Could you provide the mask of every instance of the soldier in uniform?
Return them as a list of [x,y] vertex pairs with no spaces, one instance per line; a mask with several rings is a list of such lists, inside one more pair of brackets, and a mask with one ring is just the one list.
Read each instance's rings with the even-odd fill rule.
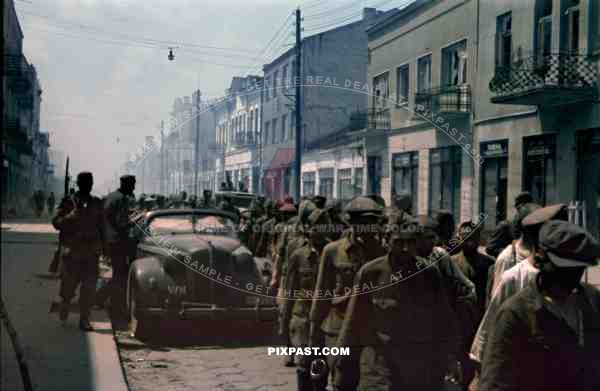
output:
[[212,198],[212,194],[211,190],[204,190],[203,193],[203,200],[202,207],[205,208],[209,208],[213,207]]
[[260,226],[260,233],[256,250],[256,255],[260,257],[265,257],[272,258],[273,254],[270,253],[271,248],[270,247],[273,230],[277,222],[278,218],[278,205],[271,201],[267,202],[266,213],[267,217]]
[[357,274],[354,284],[360,289],[350,298],[337,344],[340,347],[349,347],[360,356],[360,369],[352,368],[347,363],[355,359],[351,356],[331,356],[330,361],[333,370],[337,370],[336,383],[342,385],[341,390],[354,390],[357,382],[360,390],[403,390],[420,391],[441,390],[447,370],[456,368],[457,332],[455,315],[450,306],[438,268],[425,266],[428,262],[418,255],[420,229],[414,221],[409,221],[391,232],[389,253],[364,265]]
[[[310,334],[311,346],[319,347],[324,346],[335,347],[344,316],[346,307],[351,295],[346,291],[352,288],[356,272],[368,261],[381,256],[385,253],[381,244],[377,239],[378,234],[377,229],[382,213],[381,207],[371,199],[364,197],[356,197],[346,206],[345,211],[348,215],[351,228],[349,234],[336,241],[329,244],[324,248],[321,258],[315,291],[322,291],[323,298],[313,300],[310,315]],[[345,361],[343,367],[331,368],[333,390],[354,390],[358,381],[357,375],[359,365],[358,358],[351,350],[351,357]],[[339,371],[343,371],[351,375],[344,377],[339,376]]]
[[[277,302],[280,308],[279,315],[279,324],[278,333],[282,338],[286,346],[292,346],[289,333],[289,326],[284,319],[283,307],[286,301],[284,294],[286,288],[285,284],[287,276],[287,269],[290,256],[298,249],[303,247],[307,242],[307,237],[303,234],[304,228],[308,223],[308,219],[313,211],[317,209],[315,205],[312,201],[307,200],[300,202],[298,216],[294,219],[290,219],[285,232],[282,236],[277,248],[277,262],[275,265],[271,285],[272,287],[277,288]],[[289,355],[284,358],[284,366],[294,366],[294,355]]]
[[52,222],[54,227],[61,232],[62,240],[62,260],[63,268],[61,278],[60,295],[62,299],[59,311],[60,319],[64,322],[68,318],[70,302],[75,295],[75,291],[80,285],[79,294],[80,318],[78,327],[83,331],[89,331],[93,330],[89,320],[90,311],[93,303],[98,275],[98,259],[104,249],[103,214],[102,204],[100,199],[91,195],[93,184],[93,175],[89,172],[80,172],[77,177],[77,185],[79,189],[73,196],[63,199]]
[[101,307],[110,295],[111,307],[111,315],[118,328],[124,327],[127,320],[126,301],[126,290],[129,267],[127,258],[131,255],[131,242],[129,236],[129,230],[133,224],[130,220],[130,209],[135,203],[134,191],[136,181],[134,175],[125,175],[120,178],[120,187],[105,198],[104,211],[106,231],[106,236],[108,244],[108,256],[111,261],[113,272],[111,281],[98,291],[96,303]]
[[483,253],[478,250],[480,238],[480,231],[479,226],[474,225],[473,222],[463,222],[459,228],[459,238],[462,242],[460,248],[460,252],[452,256],[452,261],[460,268],[462,272],[475,286],[477,298],[474,309],[469,316],[461,316],[461,333],[463,345],[460,354],[460,358],[463,369],[464,380],[465,384],[470,384],[476,373],[476,365],[469,357],[470,347],[476,332],[478,326],[484,314],[487,294],[487,284],[489,275],[488,270],[494,263],[494,259]]
[[[321,209],[315,209],[310,215],[307,222],[308,226],[304,233],[308,240],[300,248],[295,250],[288,261],[287,270],[284,286],[286,291],[291,295],[284,297],[282,312],[284,334],[289,333],[291,345],[298,348],[303,348],[309,346],[309,314],[315,286],[320,257],[323,248],[329,241],[327,236],[330,229],[331,221],[327,212]],[[298,391],[312,391],[313,389],[310,377],[310,367],[311,361],[310,357],[302,355],[298,363],[297,372]],[[326,383],[321,385],[320,389],[325,390]],[[294,292],[299,292],[298,297]]]

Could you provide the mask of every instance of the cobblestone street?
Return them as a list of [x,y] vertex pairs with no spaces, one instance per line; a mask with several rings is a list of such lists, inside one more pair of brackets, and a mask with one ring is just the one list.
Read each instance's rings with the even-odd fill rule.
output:
[[146,345],[132,339],[124,332],[117,332],[117,339],[122,363],[131,391],[166,390],[170,391],[205,390],[295,390],[295,369],[282,366],[282,357],[267,355],[267,346],[234,347],[212,346],[159,347]]

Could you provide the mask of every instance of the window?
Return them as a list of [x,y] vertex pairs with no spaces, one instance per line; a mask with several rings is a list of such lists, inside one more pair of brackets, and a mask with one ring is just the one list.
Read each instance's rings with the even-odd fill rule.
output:
[[449,210],[456,216],[460,215],[461,164],[461,148],[458,146],[450,146],[452,147],[430,149],[429,198],[429,210],[445,209]]
[[255,127],[254,127],[256,138],[258,141],[260,138],[261,130],[259,126],[259,110],[257,109],[255,109],[255,120],[254,118],[255,123]]
[[382,160],[381,156],[368,156],[367,159],[367,189],[370,194],[380,194],[381,190],[381,184],[380,179],[382,175]]
[[315,183],[316,185],[315,176],[315,172],[304,172],[303,175],[303,190],[302,194],[305,195],[315,195]]
[[536,50],[535,50],[538,61],[542,62],[545,56],[549,55],[551,53],[552,33],[552,0],[537,0],[536,5],[536,37],[535,44]]
[[[355,168],[354,181],[354,194],[355,196],[362,195],[363,193],[363,169],[364,168],[360,167],[359,168]],[[374,193],[377,194],[379,193]]]
[[407,103],[409,98],[409,65],[407,64],[397,68],[396,91],[398,106],[403,105]]
[[334,168],[325,168],[319,170],[319,195],[325,196],[329,199],[333,198],[334,173]]
[[270,124],[269,122],[265,122],[264,126],[265,128],[265,133],[264,142],[265,144],[269,144],[270,140]]
[[281,121],[281,142],[285,142],[287,138],[286,128],[287,122],[287,115],[283,115]]
[[447,86],[454,86],[467,83],[467,44],[466,39],[462,41],[457,43],[443,49],[442,52],[442,85]]
[[273,83],[273,97],[277,96],[277,89],[280,83],[279,82],[278,78],[279,72],[277,71],[274,72]]
[[393,174],[392,195],[396,194],[405,193],[410,194],[412,198],[412,214],[415,214],[416,211],[418,191],[418,151],[393,154],[392,158],[393,162]]
[[295,111],[292,111],[291,114],[291,122],[289,134],[289,140],[293,141],[295,140],[296,116]]
[[480,181],[481,185],[480,202],[481,207],[480,211],[488,216],[485,220],[485,229],[491,230],[501,221],[506,220],[507,205],[508,173],[508,140],[500,140],[481,143],[480,148],[480,155],[484,160],[481,169]]
[[387,107],[387,99],[389,95],[388,92],[389,89],[388,84],[388,77],[389,73],[387,72],[374,78],[373,81],[374,88],[373,107]]
[[531,193],[535,201],[543,205],[550,204],[557,201],[556,192],[556,140],[555,135],[542,135],[529,137],[523,140],[524,154],[524,163],[523,190]]
[[495,61],[496,67],[507,67],[511,65],[512,45],[512,13],[509,12],[497,17],[496,36],[496,46]]
[[418,71],[418,84],[417,88],[419,92],[426,91],[431,88],[431,55],[427,55],[419,59],[417,64],[418,68],[417,73]]
[[271,88],[271,83],[269,80],[269,76],[265,76],[265,80],[263,84],[263,88],[265,96],[265,102],[268,102],[269,100],[269,88]]
[[338,169],[337,174],[337,187],[338,199],[344,201],[348,201],[354,196],[354,192],[352,186],[352,178],[351,167],[346,169]]
[[282,82],[281,84],[286,87],[282,90],[286,91],[288,86],[289,86],[288,73],[288,65],[284,65],[283,67],[282,74]]
[[278,130],[277,126],[278,122],[276,118],[272,120],[272,143],[275,144],[279,142],[278,137]]
[[564,14],[566,25],[566,32],[567,36],[566,41],[566,49],[570,52],[576,54],[579,50],[579,42],[580,20],[580,13],[579,0],[571,0],[567,2],[567,8]]
[[589,24],[590,28],[590,32],[588,40],[590,49],[595,51],[600,50],[600,2],[592,1],[590,4],[590,17],[589,15],[590,22]]

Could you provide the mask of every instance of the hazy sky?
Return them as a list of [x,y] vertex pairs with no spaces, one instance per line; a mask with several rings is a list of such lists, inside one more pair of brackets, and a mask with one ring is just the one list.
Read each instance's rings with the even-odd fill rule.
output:
[[[199,87],[204,96],[222,95],[232,76],[245,74],[251,69],[260,74],[261,65],[288,48],[294,39],[292,34],[293,18],[289,19],[275,39],[271,39],[300,2],[305,14],[306,36],[332,21],[357,20],[363,5],[381,5],[384,10],[404,1],[298,0],[82,0],[14,0],[24,35],[24,52],[35,66],[43,89],[41,123],[42,130],[51,132],[51,143],[71,156],[74,169],[94,171],[97,186],[111,179],[128,154],[133,154],[144,141],[144,136],[154,134],[162,119],[168,119],[173,100],[179,96],[189,95]],[[175,50],[176,60],[171,62],[167,60],[168,46],[180,46]]]

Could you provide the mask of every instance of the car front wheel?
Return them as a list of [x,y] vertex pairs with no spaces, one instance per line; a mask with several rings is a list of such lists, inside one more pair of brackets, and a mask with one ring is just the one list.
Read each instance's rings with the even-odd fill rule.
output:
[[131,336],[140,340],[146,340],[151,337],[155,327],[151,322],[153,320],[148,317],[138,314],[138,310],[140,307],[140,302],[138,295],[137,287],[133,284],[130,291],[129,302],[129,310],[130,314],[129,319],[129,332]]

